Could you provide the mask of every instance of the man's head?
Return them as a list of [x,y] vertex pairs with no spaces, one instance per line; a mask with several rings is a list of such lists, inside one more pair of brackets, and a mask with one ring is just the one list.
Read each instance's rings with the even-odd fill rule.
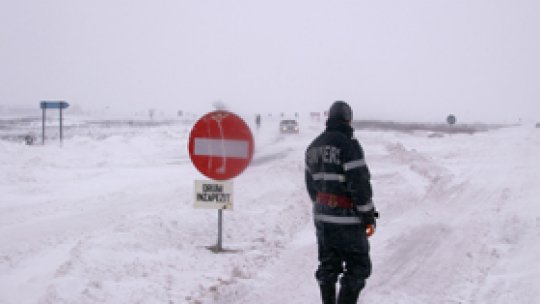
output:
[[342,101],[337,101],[332,104],[332,105],[329,110],[328,118],[330,119],[344,121],[344,122],[348,122],[352,121],[353,114],[351,108],[346,102]]

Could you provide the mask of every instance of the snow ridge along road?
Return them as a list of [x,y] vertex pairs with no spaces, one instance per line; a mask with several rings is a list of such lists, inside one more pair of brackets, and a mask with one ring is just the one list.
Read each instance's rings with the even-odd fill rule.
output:
[[[535,266],[534,259],[540,252],[540,248],[537,244],[540,233],[539,207],[534,204],[536,197],[535,176],[539,176],[540,134],[524,128],[515,128],[471,135],[455,135],[439,138],[427,137],[428,133],[401,134],[356,132],[365,146],[369,164],[373,172],[377,204],[383,215],[376,235],[372,240],[372,251],[374,263],[374,274],[361,298],[362,303],[534,303],[539,295],[540,266]],[[316,263],[316,250],[313,229],[310,222],[282,253],[255,277],[224,288],[222,294],[203,303],[316,303],[320,301],[313,273]],[[501,155],[505,155],[505,161],[501,161]]]
[[[96,139],[81,133],[66,140],[63,149],[53,145],[30,147],[0,140],[0,303],[318,303],[319,297],[313,274],[316,264],[316,250],[310,203],[303,185],[303,153],[306,146],[322,127],[302,128],[299,135],[279,136],[275,123],[253,131],[256,149],[252,165],[235,180],[235,208],[224,216],[224,246],[235,251],[216,255],[204,248],[216,242],[217,214],[208,210],[197,210],[192,207],[192,180],[203,178],[188,161],[186,142],[190,125],[171,125],[143,128],[124,134],[118,132]],[[536,179],[540,174],[540,133],[534,128],[516,127],[468,135],[453,134],[434,137],[427,132],[402,133],[357,131],[356,135],[364,147],[373,178],[376,203],[382,214],[372,245],[374,273],[361,297],[361,303],[534,303],[539,296],[540,268],[535,261],[540,254],[540,208],[537,203],[539,192]]]

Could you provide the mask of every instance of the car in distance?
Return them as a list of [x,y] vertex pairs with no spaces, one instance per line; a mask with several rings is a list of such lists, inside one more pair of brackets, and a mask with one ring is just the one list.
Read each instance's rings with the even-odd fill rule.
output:
[[282,133],[299,133],[299,126],[297,121],[293,119],[284,119],[286,120],[281,120],[279,126],[281,134]]

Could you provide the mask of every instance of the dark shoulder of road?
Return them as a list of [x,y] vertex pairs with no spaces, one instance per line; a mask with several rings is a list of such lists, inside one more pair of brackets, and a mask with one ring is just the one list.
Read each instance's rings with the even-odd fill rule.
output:
[[424,131],[442,133],[455,133],[472,134],[478,132],[483,132],[506,127],[516,126],[515,125],[505,124],[483,124],[479,123],[475,124],[457,124],[451,125],[444,123],[423,123],[401,122],[388,121],[368,120],[355,120],[352,124],[355,130],[371,130],[390,131],[407,132]]

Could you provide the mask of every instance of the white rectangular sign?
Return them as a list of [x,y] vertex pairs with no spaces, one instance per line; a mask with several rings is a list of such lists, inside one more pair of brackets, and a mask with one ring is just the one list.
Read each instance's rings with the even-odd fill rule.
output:
[[194,155],[211,156],[223,157],[238,158],[247,159],[249,156],[249,145],[248,141],[242,140],[221,139],[201,138],[194,138]]
[[194,181],[195,197],[195,208],[208,209],[220,209],[233,210],[233,182],[231,181],[196,180]]

